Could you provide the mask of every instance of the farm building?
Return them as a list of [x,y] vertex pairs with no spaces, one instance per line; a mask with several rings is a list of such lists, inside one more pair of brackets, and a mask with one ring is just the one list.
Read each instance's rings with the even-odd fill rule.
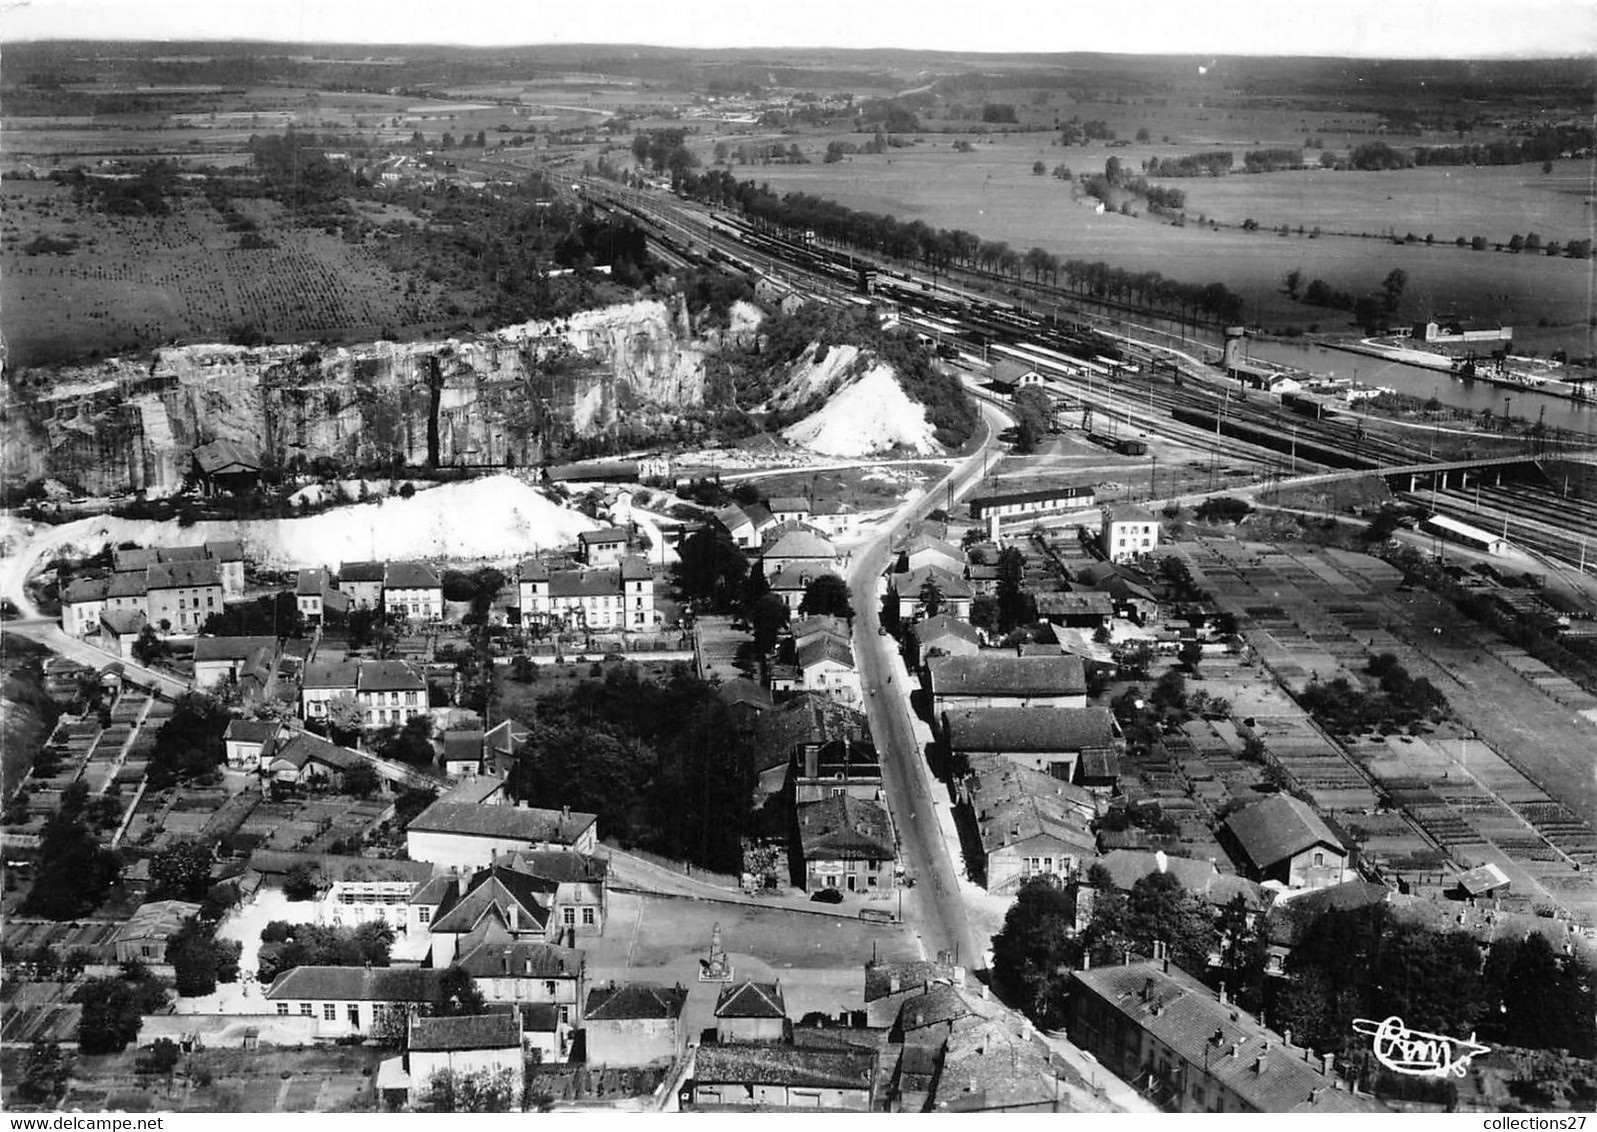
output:
[[194,474],[207,496],[218,491],[235,493],[253,490],[258,482],[262,466],[259,454],[236,441],[222,439],[196,447],[192,454]]

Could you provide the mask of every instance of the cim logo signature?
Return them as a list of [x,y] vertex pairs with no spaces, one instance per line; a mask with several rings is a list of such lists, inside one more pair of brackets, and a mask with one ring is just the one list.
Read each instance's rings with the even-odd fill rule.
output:
[[1392,1016],[1378,1023],[1368,1019],[1354,1019],[1353,1026],[1354,1032],[1372,1037],[1372,1050],[1378,1062],[1395,1073],[1419,1077],[1465,1077],[1472,1059],[1491,1050],[1475,1042],[1473,1033],[1468,1041],[1406,1028],[1399,1016]]

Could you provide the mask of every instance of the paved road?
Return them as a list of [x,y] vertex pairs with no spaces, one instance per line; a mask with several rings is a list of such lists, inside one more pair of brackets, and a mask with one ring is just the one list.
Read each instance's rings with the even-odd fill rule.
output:
[[[974,938],[960,894],[959,871],[950,857],[935,815],[932,790],[942,790],[927,771],[919,742],[915,737],[902,668],[893,654],[894,639],[878,634],[880,605],[879,584],[893,541],[906,525],[961,497],[980,482],[986,456],[998,445],[997,434],[1015,422],[987,400],[979,400],[987,430],[982,447],[919,499],[900,507],[882,534],[856,551],[848,579],[856,618],[856,651],[873,736],[882,759],[884,788],[900,837],[905,867],[916,880],[912,910],[929,957],[940,951],[957,952],[960,963],[980,968],[988,941]],[[893,685],[886,683],[894,671],[901,673]]]
[[44,645],[60,655],[95,669],[117,661],[123,665],[124,679],[139,686],[152,689],[172,700],[191,690],[186,682],[140,665],[131,660],[122,660],[107,652],[67,635],[53,621],[35,618],[5,622],[4,633],[18,635]]

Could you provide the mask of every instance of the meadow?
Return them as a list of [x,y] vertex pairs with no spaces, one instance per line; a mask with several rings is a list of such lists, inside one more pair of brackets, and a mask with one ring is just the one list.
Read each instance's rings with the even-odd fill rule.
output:
[[[1444,313],[1514,325],[1518,343],[1529,348],[1590,354],[1588,262],[1418,244],[1398,246],[1388,239],[1295,235],[1296,228],[1406,234],[1485,235],[1494,242],[1543,224],[1545,239],[1581,234],[1582,197],[1570,191],[1577,162],[1560,162],[1549,176],[1532,166],[1408,170],[1390,173],[1277,173],[1167,182],[1188,191],[1188,226],[1177,228],[1161,217],[1099,214],[1070,182],[1032,172],[1034,162],[1067,165],[1073,172],[1100,171],[1111,155],[1136,170],[1155,147],[1060,147],[1051,134],[990,135],[974,142],[972,153],[955,152],[950,138],[933,135],[881,155],[857,154],[830,165],[818,160],[828,141],[841,137],[859,144],[863,136],[831,134],[801,140],[801,149],[814,150],[810,165],[733,165],[734,176],[839,201],[851,207],[1004,241],[1020,251],[1036,245],[1063,258],[1104,261],[1131,271],[1153,270],[1186,282],[1222,281],[1245,298],[1248,324],[1337,332],[1349,326],[1348,314],[1292,301],[1281,282],[1290,269],[1354,294],[1377,292],[1388,271],[1400,267],[1409,276],[1400,316],[1416,318]],[[708,162],[715,140],[726,140],[735,154],[740,138],[698,138]],[[1211,209],[1222,228],[1199,228],[1196,216]],[[1290,223],[1295,234],[1283,237],[1269,230],[1269,223]],[[1250,217],[1262,227],[1244,232],[1239,224]],[[1436,213],[1459,217],[1443,224]],[[1434,219],[1420,226],[1427,209]]]

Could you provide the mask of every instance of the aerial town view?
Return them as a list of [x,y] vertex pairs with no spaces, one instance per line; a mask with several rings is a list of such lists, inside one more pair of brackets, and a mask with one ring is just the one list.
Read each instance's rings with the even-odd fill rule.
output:
[[1455,23],[1432,2],[1349,0],[1324,12],[1149,0],[1144,11],[825,1],[773,13],[713,0],[647,4],[23,0],[0,19],[0,1109],[15,1114],[603,1112],[1074,1113],[1582,1114],[1597,1110],[1597,88],[1594,2],[1482,0]]

